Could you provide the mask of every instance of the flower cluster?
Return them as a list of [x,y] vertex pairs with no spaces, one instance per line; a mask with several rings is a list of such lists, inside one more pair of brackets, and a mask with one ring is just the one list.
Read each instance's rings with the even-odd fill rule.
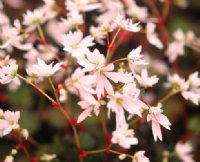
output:
[[13,112],[9,111],[5,111],[5,113],[1,108],[0,111],[0,137],[2,137],[8,135],[12,130],[20,128],[19,127],[18,121],[20,117],[20,113],[19,111]]
[[[98,151],[86,151],[81,148],[81,144],[76,126],[93,116],[100,116],[104,130],[105,138],[110,135],[109,146],[103,151],[118,154],[121,160],[127,157],[131,158],[133,162],[150,162],[149,158],[146,157],[143,149],[137,152],[133,155],[124,154],[111,150],[112,145],[117,144],[122,148],[129,149],[134,145],[141,144],[137,137],[136,128],[140,120],[144,122],[151,122],[151,128],[154,140],[163,140],[163,135],[161,130],[161,126],[169,130],[172,124],[165,114],[164,107],[164,101],[173,95],[179,93],[187,100],[191,100],[195,105],[199,105],[200,101],[200,78],[198,72],[189,73],[187,81],[177,74],[171,75],[167,72],[176,71],[167,64],[174,64],[179,56],[185,55],[185,47],[189,47],[194,50],[199,51],[199,40],[193,32],[184,33],[181,29],[177,29],[173,34],[174,41],[170,42],[168,40],[169,35],[166,27],[164,23],[170,8],[171,2],[166,0],[158,1],[165,7],[162,16],[153,1],[145,1],[146,6],[141,6],[137,4],[135,0],[66,0],[61,4],[54,0],[43,0],[43,5],[33,10],[29,10],[22,15],[22,20],[15,19],[13,25],[3,10],[3,2],[0,3],[0,83],[4,85],[9,84],[10,90],[17,90],[21,84],[20,79],[30,85],[50,101],[56,110],[61,111],[71,125],[74,134],[77,147],[79,150],[80,158]],[[4,111],[0,109],[0,137],[7,135],[14,129],[20,129],[18,122],[20,116],[20,112]],[[177,143],[175,150],[176,154],[183,162],[194,162],[189,154],[191,150],[190,144]],[[151,100],[157,96],[152,96],[149,100],[147,94],[153,92],[157,95],[157,89],[164,89],[159,85],[163,80],[163,76],[168,74],[166,86],[171,88],[171,93],[167,94],[164,98],[155,102]],[[50,161],[57,157],[55,154],[44,154],[44,155],[36,157],[37,161]],[[111,133],[105,128],[106,121],[114,118],[115,128]],[[76,98],[76,108],[80,109],[79,114],[73,119],[75,109],[71,110],[71,101],[72,96]],[[5,162],[13,162],[16,152],[12,150],[12,153],[6,157]],[[122,46],[127,42],[133,43],[132,38],[137,39],[135,45],[131,44],[125,51]],[[25,129],[21,129],[20,132],[25,139],[28,139],[30,133]],[[158,59],[151,55],[153,50],[163,53]],[[86,24],[90,12],[95,13],[90,24]],[[7,53],[14,53],[20,50],[22,58]],[[24,144],[19,143],[20,147],[28,154]],[[18,1],[17,6],[24,5]],[[162,58],[167,56],[168,62]],[[146,47],[153,47],[151,51]],[[11,5],[8,0],[4,2]],[[65,106],[70,108],[66,111]]]

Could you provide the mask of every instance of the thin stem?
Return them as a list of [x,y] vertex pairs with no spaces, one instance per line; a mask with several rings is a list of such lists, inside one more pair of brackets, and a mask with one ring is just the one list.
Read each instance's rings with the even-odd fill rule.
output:
[[106,152],[107,149],[98,149],[100,150],[96,150],[86,151],[87,156],[89,154],[95,154],[103,152]]
[[174,89],[172,89],[172,90],[168,92],[168,94],[158,101],[158,103],[162,103],[166,102],[169,98],[179,92],[180,91],[178,91]]
[[123,154],[132,159],[134,157],[132,155],[126,154],[118,151],[112,150],[110,148],[109,152],[116,154],[121,155]]
[[102,111],[100,113],[100,118],[103,130],[103,133],[106,140],[108,133],[108,129],[107,129],[105,116],[103,108],[101,109]]
[[106,55],[106,64],[108,64],[111,58],[111,56],[110,52],[113,47],[115,41],[120,31],[121,31],[120,28],[119,28],[115,34],[109,46],[108,47]]
[[[77,130],[75,125],[72,125],[70,116],[68,114],[64,109],[60,103],[59,100],[58,95],[54,93],[56,98],[57,103],[59,103],[59,108],[61,109],[59,109],[63,114],[66,118],[70,124],[71,124],[75,139],[76,145],[79,151],[81,148],[81,146]],[[48,78],[51,86],[54,92],[55,92],[55,87],[53,83],[51,78],[50,77]],[[79,158],[80,162],[84,161],[83,160],[80,156]]]
[[40,24],[38,23],[37,22],[37,27],[39,34],[41,38],[41,39],[46,40],[44,34],[43,30],[42,29]]
[[53,99],[41,89],[41,88],[30,81],[29,81],[25,78],[19,74],[17,74],[17,76],[28,84],[34,87],[35,88],[48,99],[53,103],[57,102]]

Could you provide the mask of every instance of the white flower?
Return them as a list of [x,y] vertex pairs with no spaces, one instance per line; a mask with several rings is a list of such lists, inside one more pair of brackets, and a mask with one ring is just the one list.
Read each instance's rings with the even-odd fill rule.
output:
[[45,12],[44,14],[44,10],[40,9],[36,9],[33,11],[29,11],[29,10],[26,12],[27,13],[23,15],[23,24],[29,28],[25,29],[28,31],[33,31],[38,25],[43,24],[46,20],[44,16]]
[[146,29],[146,33],[147,39],[149,42],[151,44],[155,46],[159,49],[163,49],[163,44],[159,38],[158,37],[157,33],[155,31],[156,26],[155,24],[151,22],[147,22]]
[[135,49],[134,49],[128,54],[129,66],[133,73],[136,66],[144,66],[148,64],[143,58],[143,54],[142,56],[141,53],[142,48],[143,47],[139,46]]
[[43,161],[51,161],[56,158],[56,155],[54,154],[46,154],[42,155],[40,159]]
[[132,146],[130,145],[134,145],[138,144],[138,140],[135,136],[134,138],[134,130],[132,129],[128,129],[128,124],[126,123],[124,115],[122,116],[118,116],[116,113],[116,130],[112,132],[112,137],[111,142],[115,144],[117,143],[118,144],[122,147],[129,149]]
[[199,73],[197,72],[193,72],[195,73],[190,74],[189,79],[188,77],[187,83],[189,86],[187,90],[182,92],[183,97],[188,100],[189,99],[196,105],[198,105],[200,101],[200,78],[198,77]]
[[152,130],[154,139],[156,142],[158,137],[161,141],[162,139],[162,135],[160,125],[161,125],[167,129],[170,130],[170,128],[171,124],[166,116],[162,114],[163,109],[162,111],[161,106],[162,106],[160,103],[159,105],[155,107],[151,107],[149,110],[149,112],[147,116],[147,121],[151,121],[152,123]]
[[15,129],[19,128],[18,119],[19,121],[20,116],[20,112],[19,111],[13,112],[9,111],[5,111],[4,114],[4,119],[9,122],[10,127],[11,129]]
[[172,75],[168,75],[168,83],[166,85],[167,87],[171,86],[172,87],[178,91],[182,91],[180,92],[187,90],[189,86],[189,84],[184,80],[186,79],[181,78],[178,74],[174,74]]
[[133,23],[131,19],[125,19],[123,15],[118,15],[114,21],[114,25],[118,26],[117,27],[122,29],[125,30],[132,32],[136,32],[140,31],[139,21],[138,23]]
[[137,5],[136,2],[131,0],[132,1],[128,1],[126,0],[125,3],[127,3],[128,10],[127,8],[127,14],[134,19],[137,19],[144,22],[148,17],[148,11],[146,7],[142,7]]
[[100,53],[98,49],[96,49],[92,52],[88,52],[85,56],[87,57],[80,59],[78,59],[78,63],[82,66],[83,66],[85,71],[92,71],[97,70],[101,68],[105,65],[105,57],[104,55]]
[[91,94],[87,99],[82,101],[78,102],[78,106],[79,104],[83,110],[83,111],[79,116],[77,122],[78,123],[82,122],[84,120],[89,116],[92,116],[92,112],[94,112],[95,115],[98,116],[100,109],[100,101],[96,100]]
[[150,158],[148,158],[144,155],[145,153],[145,151],[139,151],[135,153],[133,158],[132,161],[133,162],[150,162],[149,159]]
[[44,4],[45,3],[42,7],[41,10],[43,10],[44,14],[44,19],[48,20],[51,19],[52,19],[57,16],[58,12],[56,10],[57,5],[55,0],[43,0]]
[[179,158],[184,162],[195,162],[193,159],[191,154],[192,150],[192,146],[190,142],[184,142],[186,143],[180,142],[178,142],[175,147],[175,150]]
[[150,87],[151,87],[158,82],[159,78],[158,80],[157,76],[153,76],[149,77],[147,71],[147,69],[143,69],[141,73],[141,76],[137,75],[135,76],[137,80],[140,85],[141,86],[145,88]]
[[29,135],[29,133],[27,129],[23,129],[22,128],[21,133],[26,140],[28,139]]
[[109,97],[110,99],[107,105],[108,109],[110,109],[114,112],[119,116],[123,114],[124,114],[124,109],[131,115],[137,114],[137,115],[141,117],[142,116],[141,114],[143,110],[147,108],[147,105],[141,101],[140,101],[138,97],[136,95],[134,98],[131,96],[126,95],[128,94],[121,94],[117,92],[114,95]]
[[9,59],[9,56],[7,56],[4,60],[0,61],[0,83],[2,84],[6,84],[11,82],[16,79],[17,79],[16,74],[17,76],[18,65],[17,65],[15,60],[13,59]]
[[66,15],[68,16],[67,19],[62,18],[61,20],[61,24],[64,25],[67,30],[67,31],[71,29],[75,29],[76,28],[84,23],[83,18],[83,16],[78,12],[73,11],[75,12],[70,12]]
[[34,76],[37,78],[38,77],[50,77],[54,75],[57,71],[61,69],[62,61],[61,63],[57,63],[54,65],[53,66],[53,61],[51,64],[47,65],[44,61],[39,58],[37,60],[37,64],[32,65],[32,69],[28,69],[27,72],[31,77]]
[[82,12],[86,12],[90,11],[95,10],[101,7],[101,4],[99,3],[91,3],[91,1],[89,0],[67,0],[66,3],[67,10],[69,10],[71,12],[77,11]]
[[14,160],[13,156],[9,155],[7,156],[6,157],[4,161],[5,162],[13,162]]
[[96,77],[93,75],[86,75],[84,70],[80,69],[82,68],[77,68],[71,76],[71,78],[67,79],[65,82],[66,87],[73,93],[77,94],[76,95],[80,94],[81,98],[83,98],[83,99],[88,97],[88,95],[93,94],[95,94],[95,90],[92,87],[96,81]]
[[84,54],[88,52],[89,51],[89,47],[93,46],[94,44],[93,42],[94,38],[90,36],[86,36],[88,37],[83,38],[83,33],[79,30],[74,32],[72,32],[74,33],[70,32],[68,34],[64,36],[64,39],[62,43],[64,47],[64,50],[72,54],[73,57],[79,58],[83,58]]
[[[11,129],[10,129],[8,121],[4,120],[5,119],[0,119],[0,137],[2,137],[10,133],[11,131]],[[9,128],[9,129],[8,130],[8,128]]]

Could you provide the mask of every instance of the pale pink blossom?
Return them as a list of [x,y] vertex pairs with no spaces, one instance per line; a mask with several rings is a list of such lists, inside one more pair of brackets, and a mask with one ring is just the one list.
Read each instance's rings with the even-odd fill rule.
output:
[[134,49],[128,54],[129,66],[133,73],[135,70],[134,71],[135,67],[140,66],[146,66],[148,63],[143,59],[143,55],[141,55],[142,48],[143,47],[139,46],[135,49]]
[[17,79],[18,64],[17,66],[16,61],[17,60],[11,59],[10,59],[8,55],[4,60],[0,61],[0,83],[2,84],[6,84],[11,82],[15,80],[16,79]]
[[82,101],[78,102],[78,106],[79,104],[83,110],[83,111],[79,116],[77,122],[78,123],[79,123],[86,119],[87,117],[92,116],[92,111],[97,117],[100,111],[101,101],[96,100],[91,94],[88,98]]
[[200,101],[200,77],[198,75],[200,74],[197,72],[193,72],[195,73],[190,74],[189,79],[188,77],[187,84],[189,85],[187,90],[183,91],[182,92],[183,97],[187,100],[189,99],[190,100],[196,105],[199,105]]
[[156,30],[156,25],[152,22],[147,22],[146,29],[146,33],[147,39],[149,42],[149,43],[153,45],[159,49],[163,49],[163,44],[159,38],[158,39],[158,35],[155,30]]
[[91,1],[89,0],[67,0],[65,5],[66,5],[67,10],[69,10],[71,12],[77,11],[82,12],[86,12],[98,9],[101,7],[101,3],[91,3]]
[[43,155],[39,158],[43,161],[44,161],[48,162],[51,161],[56,158],[56,155],[54,154],[45,154]]
[[139,151],[135,153],[133,158],[132,161],[133,162],[150,162],[148,157],[147,157],[143,154],[145,154],[145,151]]
[[67,14],[67,18],[65,19],[66,18],[61,18],[61,22],[60,24],[64,26],[65,26],[67,32],[68,31],[72,29],[75,29],[84,23],[82,14],[78,13],[80,12],[73,11],[75,12],[70,12]]
[[83,39],[83,34],[79,29],[78,31],[72,32],[70,32],[63,37],[63,41],[62,43],[64,47],[64,50],[70,53],[74,57],[79,58],[83,58],[85,53],[87,53],[89,51],[89,47],[93,46],[94,45],[93,40],[95,39],[91,36],[87,36],[84,38]]
[[8,155],[8,157],[7,155],[4,161],[5,162],[14,162],[14,159],[12,155]]
[[128,129],[128,124],[126,123],[124,115],[122,116],[118,116],[116,113],[116,130],[112,132],[112,137],[111,142],[115,144],[119,144],[121,147],[129,149],[131,146],[132,145],[137,145],[138,143],[138,139],[135,137],[134,136],[135,134],[133,129]]
[[111,1],[105,0],[101,0],[102,2],[102,7],[100,9],[101,14],[96,18],[98,19],[96,19],[99,24],[105,23],[103,22],[109,23],[113,22],[114,19],[120,14],[124,14],[124,7],[122,2],[121,1],[109,0]]
[[134,0],[125,0],[125,2],[128,8],[127,10],[127,14],[134,19],[137,19],[143,22],[147,20],[148,16],[148,12],[147,7],[144,7],[138,6]]
[[93,75],[86,75],[84,70],[80,69],[82,68],[77,68],[72,74],[70,78],[68,78],[65,82],[66,87],[73,93],[77,95],[80,94],[80,97],[84,99],[85,98],[92,94],[95,94],[95,90],[93,89],[93,85],[94,85],[96,81],[96,77]]
[[50,77],[54,75],[55,73],[61,69],[61,65],[63,64],[62,62],[58,63],[57,62],[54,66],[53,63],[53,62],[49,64],[49,65],[44,62],[44,61],[39,58],[37,60],[37,64],[34,64],[27,69],[27,72],[29,76],[39,78]]
[[161,108],[162,105],[160,103],[159,105],[155,107],[151,107],[149,110],[149,112],[147,116],[147,121],[151,121],[152,123],[152,129],[154,140],[157,141],[157,138],[161,140],[162,142],[162,135],[160,125],[161,125],[167,129],[170,130],[170,128],[171,124],[166,116],[162,114],[163,110]]
[[133,96],[129,96],[126,94],[121,94],[117,92],[112,96],[109,96],[109,100],[107,105],[108,109],[110,109],[114,112],[119,116],[124,114],[124,110],[125,110],[131,115],[135,115],[135,114],[141,117],[142,115],[142,111],[147,108],[147,105],[141,101],[139,100],[138,96],[135,96],[133,99]]
[[9,122],[9,129],[15,129],[19,128],[19,124],[18,123],[20,116],[20,112],[19,111],[13,112],[9,111],[5,111],[4,114],[4,119]]
[[114,21],[114,25],[119,28],[125,30],[132,32],[136,32],[140,31],[139,21],[138,23],[133,23],[131,19],[125,19],[123,15],[118,15]]
[[194,161],[191,153],[193,149],[192,150],[192,146],[190,142],[184,142],[186,143],[180,142],[178,142],[175,147],[175,150],[178,157],[184,162],[195,162],[195,159]]
[[143,88],[151,87],[159,81],[157,80],[159,80],[157,76],[148,76],[147,69],[143,69],[141,73],[141,75],[137,75],[135,76],[140,86],[145,87]]
[[114,94],[114,91],[112,85],[108,79],[109,79],[115,83],[121,82],[122,83],[128,83],[132,81],[132,77],[128,74],[123,73],[119,72],[113,72],[114,68],[114,65],[112,64],[110,64],[106,66],[99,69],[95,72],[95,75],[97,79],[96,86],[96,90],[98,99],[100,99],[103,94],[103,97],[105,93],[104,90],[109,94],[112,95]]
[[40,25],[44,23],[45,21],[46,23],[45,14],[45,13],[43,9],[41,8],[37,8],[39,9],[36,9],[32,11],[28,10],[24,15],[23,13],[23,24],[28,27],[27,28],[26,30],[30,32],[31,31],[35,30],[39,24]]

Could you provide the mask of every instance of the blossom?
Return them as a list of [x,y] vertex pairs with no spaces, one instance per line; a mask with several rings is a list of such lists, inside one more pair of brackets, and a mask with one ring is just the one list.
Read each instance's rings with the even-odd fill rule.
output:
[[21,132],[22,136],[27,140],[29,136],[29,133],[27,129],[22,129]]
[[8,157],[7,155],[4,161],[5,162],[13,162],[14,160],[13,156],[12,155],[8,155]]
[[91,1],[89,0],[67,0],[65,6],[66,4],[67,10],[69,10],[71,12],[77,11],[82,12],[86,12],[98,9],[102,6],[101,5],[100,3],[91,3]]
[[8,58],[10,57],[8,55],[4,60],[0,61],[0,83],[2,84],[6,84],[18,79],[17,76],[18,65],[16,64],[16,60]]
[[79,100],[78,105],[80,105],[83,110],[83,111],[79,116],[77,122],[78,123],[82,122],[84,120],[89,116],[92,116],[92,112],[94,112],[95,115],[98,116],[100,109],[101,103],[100,103],[101,101],[96,100],[91,94],[88,98],[82,101],[80,101]]
[[133,73],[136,66],[143,66],[149,64],[144,60],[142,55],[140,55],[141,53],[142,48],[143,47],[139,46],[135,49],[134,49],[128,54],[129,66]]
[[152,130],[154,139],[156,142],[158,137],[161,141],[162,139],[162,135],[161,131],[160,126],[161,125],[167,129],[170,130],[170,128],[171,124],[166,116],[162,114],[163,110],[161,108],[162,105],[161,104],[157,104],[159,105],[155,107],[151,107],[149,110],[149,112],[147,116],[147,121],[151,121],[152,123]]
[[125,117],[124,116],[120,116],[120,118],[116,113],[116,130],[112,132],[112,137],[111,142],[115,144],[117,143],[118,144],[122,147],[129,149],[132,146],[130,145],[134,145],[138,144],[138,140],[135,136],[134,138],[134,130],[132,129],[128,129],[128,125],[125,120]]
[[169,61],[172,62],[174,62],[178,56],[180,56],[184,55],[185,51],[184,49],[185,43],[185,36],[182,30],[178,30],[174,32],[173,35],[173,36],[175,40],[169,44],[169,45],[166,51],[166,55],[169,57]]
[[139,22],[137,23],[133,23],[131,19],[125,19],[123,15],[118,15],[114,21],[114,25],[118,26],[117,27],[122,29],[125,30],[132,32],[136,32],[140,31]]
[[51,19],[52,19],[57,16],[58,13],[56,9],[57,5],[55,0],[43,0],[44,4],[45,3],[42,7],[41,10],[43,10],[44,14],[44,19],[48,20]]
[[72,54],[73,57],[79,58],[79,57],[83,58],[83,54],[88,52],[89,51],[89,47],[93,46],[94,45],[93,40],[95,39],[91,36],[85,36],[87,37],[83,38],[83,33],[79,30],[77,31],[76,31],[72,33],[71,30],[66,36],[65,34],[64,39],[62,43],[64,47],[64,50]]
[[68,78],[65,82],[66,87],[73,93],[77,95],[80,94],[81,98],[86,98],[91,94],[95,94],[95,90],[92,88],[96,81],[96,77],[93,75],[86,75],[84,70],[80,69],[82,68],[77,68],[72,74],[71,78]]
[[85,71],[92,71],[97,70],[103,67],[104,67],[105,63],[105,57],[104,55],[100,53],[98,49],[94,49],[94,51],[92,52],[85,53],[87,54],[85,55],[86,57],[82,59],[78,59],[78,63],[82,66],[83,66]]
[[31,66],[30,67],[27,71],[27,72],[29,76],[38,78],[40,77],[44,78],[42,77],[50,77],[54,75],[57,71],[61,69],[62,62],[58,63],[57,62],[54,66],[53,63],[53,62],[48,65],[42,60],[39,57],[37,60],[37,64],[34,64]]
[[121,94],[117,92],[112,96],[109,96],[110,99],[107,105],[108,109],[110,109],[114,112],[119,115],[119,116],[123,114],[124,110],[124,109],[131,115],[136,114],[141,117],[142,116],[141,114],[143,110],[147,108],[147,105],[141,101],[137,97],[133,98],[132,96],[128,96],[127,94]]
[[143,69],[141,73],[141,76],[137,75],[135,76],[137,80],[140,85],[141,86],[145,88],[150,87],[151,87],[158,82],[159,78],[158,80],[157,76],[153,76],[149,77],[147,71],[147,69]]
[[159,49],[163,49],[163,44],[159,38],[158,37],[157,33],[155,31],[156,26],[155,24],[151,22],[147,22],[146,29],[146,33],[147,39],[149,42],[151,44],[155,46]]
[[67,19],[62,18],[61,21],[60,25],[61,24],[64,25],[67,30],[67,31],[71,29],[75,29],[79,26],[84,23],[83,18],[83,17],[79,12],[75,12],[75,11],[73,12],[69,12],[67,16]]
[[150,162],[149,159],[150,158],[148,158],[144,155],[145,153],[145,151],[139,151],[135,153],[133,158],[132,161],[133,162]]
[[148,11],[146,7],[142,7],[137,5],[135,1],[130,0],[126,0],[125,2],[128,8],[127,10],[127,14],[134,19],[137,19],[144,22],[148,17]]
[[104,91],[105,90],[109,95],[113,95],[114,93],[114,91],[112,85],[109,81],[108,78],[115,83],[121,82],[122,83],[128,83],[132,81],[132,77],[128,74],[126,74],[119,72],[112,72],[114,69],[114,65],[112,64],[110,64],[97,70],[95,73],[97,79],[96,86],[96,90],[98,99],[100,99],[101,96],[105,94]]
[[18,121],[20,117],[20,112],[18,111],[14,112],[8,111],[3,112],[2,108],[1,110],[0,108],[0,137],[2,137],[8,134],[14,129],[18,129],[19,127]]
[[12,51],[12,47],[15,47],[21,50],[28,50],[33,46],[29,43],[26,43],[22,42],[26,39],[20,35],[21,26],[19,22],[19,20],[15,20],[14,23],[15,27],[5,26],[2,27],[2,30],[0,34],[3,44],[1,45],[0,46],[1,49],[5,49],[5,48],[10,52]]
[[178,157],[184,162],[195,162],[193,159],[191,154],[192,150],[192,146],[190,142],[184,142],[186,143],[180,142],[178,142],[175,147],[175,150]]
[[183,97],[188,100],[188,99],[192,101],[195,105],[198,105],[200,101],[200,78],[198,77],[199,73],[197,72],[195,72],[191,74],[190,75],[188,79],[186,84],[188,84],[189,85],[187,90],[183,91],[182,92]]
[[43,155],[39,158],[43,161],[51,161],[56,158],[56,155],[54,154],[45,154]]
[[44,10],[40,9],[36,9],[33,11],[28,10],[26,13],[26,14],[23,15],[23,24],[29,28],[25,29],[28,31],[33,31],[38,25],[43,24],[46,20],[44,16],[45,12],[44,14]]

